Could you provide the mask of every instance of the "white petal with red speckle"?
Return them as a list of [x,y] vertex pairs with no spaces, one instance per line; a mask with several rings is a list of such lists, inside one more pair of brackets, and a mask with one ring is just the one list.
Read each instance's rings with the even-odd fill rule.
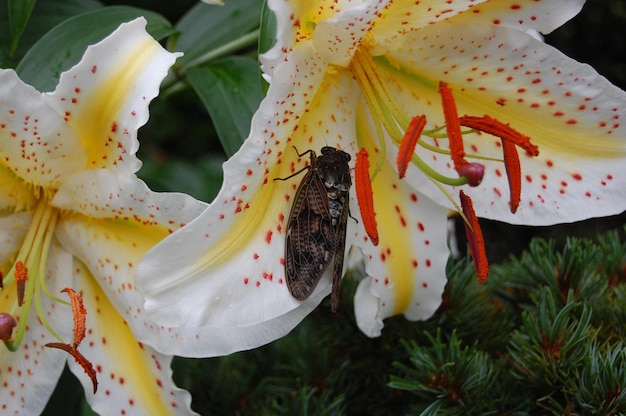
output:
[[84,168],[87,158],[78,133],[63,121],[61,117],[44,102],[43,95],[30,86],[21,81],[13,70],[0,69],[0,141],[0,165],[28,184],[50,188],[55,188],[70,175]]
[[[93,410],[101,414],[116,414],[141,416],[162,414],[181,415],[196,414],[189,410],[191,401],[189,393],[176,387],[172,381],[171,356],[166,356],[137,341],[134,335],[123,318],[109,301],[107,294],[96,284],[96,280],[80,261],[74,260],[74,287],[80,290],[87,311],[86,336],[78,349],[92,363],[97,373],[98,381],[98,394],[87,394],[86,397]],[[84,376],[82,367],[70,360],[69,367],[82,383],[85,391],[90,392],[93,388],[90,379]]]
[[145,30],[146,19],[139,18],[122,25],[113,33],[101,42],[88,48],[80,62],[61,76],[56,91],[45,95],[46,102],[60,114],[68,123],[81,133],[82,145],[88,152],[87,167],[115,169],[127,173],[135,173],[142,165],[135,155],[138,148],[137,131],[148,119],[148,103],[158,95],[160,83],[180,53],[170,53],[161,47]]
[[144,182],[134,176],[122,175],[108,169],[93,169],[78,173],[66,181],[53,198],[51,205],[61,209],[86,215],[92,218],[106,218],[114,220],[127,221],[148,225],[159,224],[166,227],[170,232],[181,227],[204,211],[207,205],[181,193],[156,193],[151,191]]
[[[620,213],[626,209],[626,175],[620,174],[625,169],[623,159],[626,154],[626,124],[621,123],[626,105],[626,94],[611,84],[590,67],[572,60],[550,46],[538,41],[531,36],[501,27],[441,24],[414,34],[415,39],[393,54],[388,67],[382,68],[390,77],[394,76],[393,66],[412,69],[405,85],[398,85],[397,97],[405,107],[416,114],[427,114],[432,127],[443,122],[442,112],[437,110],[439,97],[432,86],[418,81],[425,73],[438,73],[453,89],[459,113],[480,116],[488,114],[529,136],[539,148],[539,157],[525,157],[523,149],[519,151],[522,165],[522,202],[515,216],[509,212],[508,184],[503,163],[485,161],[487,170],[480,186],[466,190],[474,202],[477,215],[509,222],[542,225]],[[464,136],[467,154],[503,158],[498,138],[484,134]],[[427,195],[444,205],[450,206],[445,196],[416,169],[410,169],[406,179]],[[437,156],[418,147],[418,153],[434,167],[450,176],[456,176],[448,157]],[[478,47],[482,53],[471,52]],[[411,45],[420,45],[418,49],[412,49]]]
[[[99,413],[108,414],[115,410],[123,414],[190,414],[190,395],[172,385],[170,359],[137,342],[137,337],[160,340],[166,329],[132,317],[143,317],[142,300],[134,285],[134,271],[142,255],[159,240],[197,216],[207,206],[185,195],[152,193],[134,174],[141,164],[135,156],[138,145],[137,130],[148,119],[148,104],[157,94],[159,85],[178,54],[170,54],[145,32],[146,19],[140,18],[122,26],[99,44],[89,47],[80,63],[61,76],[59,85],[53,93],[42,94],[21,82],[12,70],[0,70],[0,156],[0,242],[2,271],[9,276],[0,297],[0,309],[28,319],[28,327],[16,352],[0,349],[0,410],[30,415],[40,413],[51,394],[66,361],[85,386],[87,399]],[[91,381],[65,352],[43,347],[46,342],[72,342],[72,307],[43,294],[44,280],[49,292],[61,299],[60,290],[69,286],[87,294],[88,337],[77,349],[95,364],[105,391],[93,395]],[[16,306],[15,276],[9,272],[17,257],[29,270],[26,298],[34,296],[43,308]],[[125,321],[126,316],[134,326],[135,335]],[[85,263],[93,269],[93,275],[85,270]],[[106,315],[104,323],[93,318]],[[141,371],[129,372],[132,365]],[[167,343],[178,341],[168,336]],[[55,340],[54,331],[63,339]],[[122,383],[127,376],[130,384]]]

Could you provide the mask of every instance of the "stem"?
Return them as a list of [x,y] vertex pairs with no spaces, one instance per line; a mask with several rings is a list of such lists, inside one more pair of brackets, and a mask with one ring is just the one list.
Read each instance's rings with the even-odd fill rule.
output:
[[260,29],[256,29],[232,41],[222,45],[214,49],[208,51],[196,58],[191,60],[180,67],[176,69],[176,76],[169,76],[164,80],[162,89],[168,93],[171,93],[181,88],[177,85],[181,83],[181,80],[185,75],[188,69],[195,66],[199,66],[223,56],[229,55],[234,52],[252,45],[258,42],[260,33]]

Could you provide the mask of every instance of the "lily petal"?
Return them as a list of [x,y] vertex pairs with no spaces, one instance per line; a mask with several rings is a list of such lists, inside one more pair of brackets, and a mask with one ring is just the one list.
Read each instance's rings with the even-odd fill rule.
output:
[[505,1],[491,0],[476,5],[467,12],[453,17],[454,23],[468,23],[505,26],[524,32],[532,29],[544,34],[548,34],[568,21],[579,13],[586,0],[555,0],[545,1],[523,0]]
[[170,342],[172,334],[167,331],[155,330],[153,324],[143,313],[143,299],[135,287],[134,275],[139,261],[146,252],[169,234],[197,216],[205,209],[206,205],[184,194],[151,192],[141,180],[117,174],[108,170],[89,170],[73,177],[59,190],[53,202],[57,207],[67,211],[68,215],[60,219],[57,228],[57,237],[64,247],[87,266],[109,299],[136,333],[137,338],[152,345]]
[[81,144],[87,151],[87,168],[114,168],[125,173],[135,173],[142,165],[135,155],[138,148],[137,131],[148,119],[148,104],[158,93],[160,83],[180,53],[169,53],[145,31],[146,20],[142,17],[121,25],[116,31],[99,43],[88,47],[80,63],[61,75],[56,91],[46,95],[47,102],[80,134]]
[[[150,415],[167,414],[178,415],[195,413],[190,410],[191,397],[189,393],[176,387],[172,381],[171,357],[159,353],[147,345],[138,342],[125,321],[108,299],[108,295],[101,290],[94,277],[82,263],[74,259],[74,287],[79,288],[87,311],[87,335],[78,349],[91,361],[97,372],[99,385],[97,394],[87,394],[86,398],[93,410],[101,414]],[[90,380],[82,375],[83,369],[73,361],[69,361],[69,368],[75,373],[88,393],[92,388]]]
[[[206,340],[211,339],[215,345],[178,345],[178,354],[199,354],[199,349],[204,348],[204,355],[232,352],[244,347],[251,348],[275,339],[277,333],[286,334],[330,292],[330,278],[322,278],[313,296],[301,303],[291,297],[284,281],[285,230],[295,193],[301,177],[280,181],[306,166],[309,157],[299,157],[289,142],[298,143],[298,152],[311,149],[317,152],[324,144],[350,150],[350,138],[354,136],[354,126],[348,122],[352,109],[345,104],[355,102],[353,85],[345,72],[322,83],[318,75],[323,74],[310,54],[301,54],[308,59],[299,62],[297,52],[293,57],[294,67],[283,67],[291,71],[309,71],[311,76],[302,84],[297,73],[276,71],[285,82],[274,84],[253,119],[251,135],[237,154],[224,164],[224,183],[220,192],[208,209],[196,220],[166,240],[166,245],[158,245],[145,256],[138,270],[137,279],[138,288],[147,298],[145,307],[151,318],[160,325],[192,327]],[[168,244],[175,244],[178,248],[174,252]],[[316,110],[306,111],[307,106]],[[347,85],[346,89],[336,86]]]
[[[377,199],[376,209],[379,220],[379,244],[376,248],[369,244],[363,244],[362,249],[366,256],[366,274],[374,277],[359,284],[369,287],[367,292],[361,287],[355,296],[355,312],[358,327],[367,335],[373,337],[379,336],[382,328],[382,319],[402,313],[408,320],[423,320],[431,316],[439,306],[446,281],[445,270],[449,252],[446,242],[446,212],[428,198],[416,192],[404,182],[397,179],[397,174],[390,165],[385,165],[372,184],[374,193],[385,197]],[[372,302],[365,299],[369,295],[377,299],[377,308],[372,308]],[[363,239],[356,239],[357,244]]]
[[[63,352],[43,347],[49,341],[54,341],[49,332],[42,326],[36,313],[30,313],[21,346],[14,354],[3,348],[0,354],[0,408],[3,414],[39,414],[43,410],[57,383],[67,359],[67,355]],[[41,306],[47,319],[54,327],[55,332],[61,337],[67,340],[71,340],[72,335],[72,313],[70,307],[54,304],[45,296],[41,296]],[[56,244],[53,243],[48,262],[48,271],[46,281],[48,290],[57,295],[62,288],[62,282],[50,276],[56,276],[59,270],[66,270],[71,262],[71,256]],[[1,293],[0,300],[0,310],[9,312],[16,301],[16,292],[6,290]]]
[[[326,62],[344,67],[348,65],[360,43],[362,37],[370,29],[376,18],[390,1],[377,1],[346,2],[343,9],[334,2],[327,1],[325,7],[328,13],[332,13],[332,17],[324,19],[323,12],[315,11],[316,18],[322,20],[316,25],[312,38],[312,42],[316,50]],[[319,1],[315,5],[321,8]]]
[[3,185],[0,189],[0,211],[14,212],[22,210],[35,204],[36,200],[33,194],[22,179],[18,177],[13,173],[4,165],[0,164],[0,181]]
[[[379,243],[376,247],[369,243],[365,234],[354,239],[354,244],[360,247],[364,254],[366,275],[371,276],[360,283],[355,296],[354,308],[358,327],[369,337],[380,336],[384,318],[403,313],[408,320],[423,320],[431,316],[439,306],[446,281],[445,269],[449,254],[446,238],[447,232],[447,212],[430,199],[418,192],[405,181],[399,179],[393,163],[377,161],[383,153],[376,145],[372,123],[365,124],[366,117],[361,116],[356,119],[363,124],[358,128],[359,144],[373,150],[373,164],[381,166],[372,183],[379,234]],[[398,149],[389,142],[386,147],[391,154],[386,159],[396,160]]]
[[179,193],[159,193],[151,191],[144,182],[134,176],[122,175],[108,169],[93,169],[81,172],[68,179],[58,191],[51,202],[54,207],[94,218],[105,218],[114,220],[134,222],[147,225],[162,225],[166,233],[174,231],[193,219],[203,212],[207,204],[196,200],[187,195]]
[[[434,113],[430,120],[438,124],[437,113],[429,104],[436,101],[433,85],[421,81],[426,73],[440,73],[454,89],[459,113],[478,115],[489,114],[533,139],[540,149],[538,158],[521,156],[523,180],[523,200],[516,214],[511,214],[508,205],[508,185],[502,163],[486,161],[487,170],[480,186],[467,190],[473,201],[478,216],[516,223],[543,225],[597,216],[611,215],[625,211],[626,178],[618,173],[623,169],[623,158],[626,154],[626,127],[621,121],[626,103],[625,94],[588,66],[578,63],[529,35],[502,27],[457,24],[428,27],[403,48],[399,48],[387,62],[379,61],[398,78],[397,67],[410,73],[400,77],[404,82],[403,88],[420,95],[420,102],[399,92],[399,101],[417,114]],[[499,139],[488,135],[466,135],[463,140],[472,153],[495,158],[503,157]],[[414,168],[406,178],[427,195],[442,204],[450,207],[446,197]],[[454,175],[447,158],[443,157],[431,163],[437,170]],[[423,44],[429,53],[413,54],[408,45]],[[469,58],[463,51],[475,50],[477,44],[484,53]],[[423,158],[437,159],[423,149],[417,151]]]
[[30,214],[25,212],[11,213],[12,214],[2,213],[0,216],[0,267],[14,260],[32,218]]
[[[46,103],[42,95],[32,87],[22,82],[14,71],[0,69],[0,139],[0,153],[3,157],[0,161],[2,176],[8,176],[9,172],[19,177],[27,183],[36,186],[55,188],[68,176],[84,167],[86,160],[86,155],[82,148],[78,134],[54,111]],[[17,101],[14,97],[21,97]]]

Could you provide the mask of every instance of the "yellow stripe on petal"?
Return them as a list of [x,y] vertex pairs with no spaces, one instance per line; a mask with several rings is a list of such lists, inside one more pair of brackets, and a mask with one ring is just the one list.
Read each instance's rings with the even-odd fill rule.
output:
[[[75,127],[79,131],[84,145],[88,153],[88,166],[95,166],[102,167],[114,165],[119,157],[123,157],[132,150],[125,148],[124,138],[118,136],[129,135],[128,131],[120,131],[123,127],[119,120],[124,110],[132,112],[132,108],[147,97],[135,97],[138,80],[143,76],[149,76],[147,73],[149,65],[160,51],[161,47],[152,38],[147,38],[136,44],[135,49],[127,50],[124,57],[115,56],[116,65],[108,68],[108,72],[105,77],[101,77],[89,96],[81,97],[80,110],[71,120]],[[98,76],[99,67],[94,66],[91,71],[94,76]]]
[[[192,274],[198,273],[202,270],[208,270],[222,265],[232,260],[234,253],[244,252],[246,247],[258,238],[260,233],[269,245],[272,235],[273,224],[263,224],[264,221],[278,219],[282,204],[273,203],[274,199],[273,194],[277,187],[272,184],[261,185],[257,193],[248,201],[239,200],[233,212],[223,214],[229,216],[235,216],[227,232],[227,238],[221,238],[192,265],[190,269],[183,272]],[[273,178],[281,176],[269,175]],[[287,226],[285,221],[283,226]]]
[[179,54],[167,52],[145,31],[146,21],[143,17],[121,25],[110,35],[97,44],[89,46],[80,62],[60,76],[59,83],[54,92],[45,95],[46,102],[71,126],[76,130],[88,155],[87,168],[116,168],[134,173],[139,169],[140,163],[135,155],[138,145],[136,138],[137,129],[148,120],[148,104],[158,93],[160,84]]
[[445,236],[446,213],[444,208],[439,206],[412,188],[405,180],[401,179],[389,159],[393,159],[379,144],[381,140],[368,115],[366,104],[360,103],[356,113],[357,139],[359,146],[368,149],[373,164],[378,167],[378,173],[372,178],[372,189],[379,234],[379,245],[374,248],[366,244],[363,248],[371,257],[367,265],[369,274],[373,277],[371,287],[372,294],[379,299],[380,309],[376,315],[378,320],[397,314],[403,314],[410,320],[425,319],[431,316],[439,304],[445,281],[445,265],[448,255]]
[[[401,202],[407,195],[401,195],[396,184],[398,174],[386,163],[373,182],[372,187],[375,200],[375,209],[379,220],[379,233],[381,258],[387,269],[394,300],[393,315],[402,313],[408,308],[414,291],[415,277],[415,248],[411,243],[411,233],[407,220],[407,207]],[[376,203],[382,201],[394,201],[395,203]]]
[[[166,415],[184,412],[188,405],[186,394],[174,387],[171,381],[170,358],[157,353],[145,345],[138,342],[128,326],[90,274],[82,264],[75,264],[76,274],[80,276],[82,293],[87,311],[87,336],[78,349],[93,363],[98,374],[99,390],[97,395],[87,397],[94,410],[107,414],[129,414]],[[82,383],[89,382],[83,377],[79,377]],[[73,371],[83,371],[73,368]]]

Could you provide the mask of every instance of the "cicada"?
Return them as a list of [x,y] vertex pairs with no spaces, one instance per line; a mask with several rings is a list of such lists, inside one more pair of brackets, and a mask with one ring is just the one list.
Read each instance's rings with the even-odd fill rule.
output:
[[285,270],[287,287],[294,298],[301,301],[307,299],[312,293],[333,259],[333,265],[331,303],[331,311],[336,312],[339,302],[345,247],[347,221],[349,216],[349,191],[352,183],[348,163],[351,159],[350,154],[332,147],[326,146],[321,148],[321,155],[317,156],[313,149],[298,154],[299,158],[309,153],[310,165],[286,178],[276,178],[282,180],[286,180],[307,170],[296,192],[286,231],[285,260]]

